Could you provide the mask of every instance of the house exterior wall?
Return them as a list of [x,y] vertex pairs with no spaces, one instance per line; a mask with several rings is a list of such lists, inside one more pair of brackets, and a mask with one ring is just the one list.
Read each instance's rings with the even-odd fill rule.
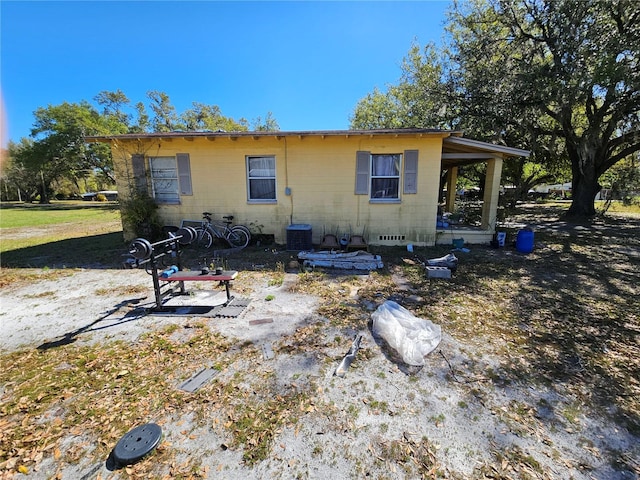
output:
[[[442,144],[442,136],[310,135],[278,135],[274,132],[274,136],[202,137],[191,138],[151,139],[112,143],[119,191],[124,198],[131,191],[132,179],[131,153],[143,153],[148,176],[149,157],[189,154],[192,189],[192,195],[181,195],[179,204],[160,204],[159,212],[165,225],[179,225],[183,219],[199,220],[203,211],[213,212],[215,220],[225,215],[235,215],[235,223],[248,225],[253,231],[274,235],[277,243],[286,244],[287,226],[291,224],[311,224],[314,243],[319,243],[324,233],[363,234],[371,245],[433,245],[436,240],[436,219]],[[355,195],[356,151],[368,151],[375,154],[403,154],[400,181],[400,201],[376,204],[368,195]],[[248,203],[246,156],[274,155],[276,162],[276,201],[272,203]],[[417,194],[405,194],[403,190],[404,154],[405,150],[418,150]]]

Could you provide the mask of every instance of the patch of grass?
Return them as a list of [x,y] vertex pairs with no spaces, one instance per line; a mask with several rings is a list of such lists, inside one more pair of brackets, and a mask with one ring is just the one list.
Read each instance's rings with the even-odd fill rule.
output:
[[228,412],[229,421],[224,426],[232,433],[235,446],[244,445],[243,460],[249,465],[253,465],[265,459],[270,451],[272,442],[279,429],[285,425],[294,425],[299,417],[305,413],[316,410],[305,391],[293,391],[283,394],[276,394],[268,398],[261,398],[236,404]]
[[570,423],[570,424],[576,426],[581,424],[579,418],[582,413],[581,405],[575,402],[565,406],[560,410],[562,417]]
[[349,404],[347,407],[346,411],[349,416],[354,420],[359,416],[360,410],[357,406],[353,404]]
[[268,282],[268,286],[271,287],[273,286],[278,287],[282,285],[284,281],[285,271],[283,262],[277,262],[275,271],[271,275]]
[[341,303],[340,298],[328,299],[323,305],[318,308],[318,313],[327,318],[332,326],[337,327],[349,327],[359,329],[366,329],[369,316],[364,314],[359,306],[342,302]]
[[475,469],[476,473],[483,476],[480,478],[512,478],[513,472],[518,472],[520,478],[540,478],[549,479],[554,478],[551,472],[546,469],[531,455],[525,452],[518,446],[513,445],[511,446],[492,449],[491,453],[494,457],[494,461],[489,464],[486,463]]
[[131,295],[144,293],[148,292],[149,289],[150,288],[136,285],[126,285],[124,286],[119,286],[108,288],[104,287],[102,288],[98,288],[94,293],[99,296],[116,295]]
[[315,351],[326,346],[324,331],[326,327],[324,322],[317,322],[303,327],[299,327],[294,333],[281,339],[276,347],[278,352],[293,354],[305,353]]
[[75,273],[71,270],[59,270],[43,269],[31,270],[19,269],[3,268],[0,271],[0,288],[6,289],[17,288],[29,283],[33,283],[45,280],[52,280],[67,276],[71,276]]
[[[120,437],[135,425],[148,422],[149,418],[162,419],[183,408],[188,401],[197,410],[211,408],[210,401],[216,394],[205,388],[189,397],[175,387],[176,375],[186,368],[191,369],[194,362],[204,362],[215,358],[223,365],[230,361],[224,357],[230,346],[220,335],[198,330],[187,343],[170,339],[173,326],[165,330],[149,334],[134,344],[119,342],[83,347],[68,345],[41,351],[20,351],[0,356],[3,368],[0,372],[0,383],[3,389],[3,400],[0,406],[0,473],[11,472],[20,465],[30,469],[44,456],[52,456],[56,462],[73,462],[81,458],[104,459]],[[77,435],[90,435],[98,441],[70,446],[62,440],[71,433]],[[149,476],[157,459],[152,462],[142,462],[135,468]],[[207,402],[198,402],[202,398],[208,398]],[[171,454],[165,449],[165,456]]]
[[377,400],[370,396],[363,399],[363,403],[365,403],[369,409],[371,413],[376,414],[376,415],[388,411],[389,407],[387,402],[383,401]]
[[119,218],[119,208],[117,203],[91,203],[79,201],[55,201],[48,205],[21,203],[1,203],[0,229],[11,229],[25,227],[29,228],[59,224],[86,224],[107,222]]
[[441,413],[436,416],[431,416],[429,419],[437,426],[440,424],[444,423],[445,419],[445,415],[442,413]]
[[[636,197],[633,202],[625,203],[621,201],[612,201],[608,208],[607,213],[619,214],[626,215],[632,214],[633,215],[640,215],[640,198]],[[596,210],[602,211],[604,207],[605,201],[596,201],[595,204]]]
[[436,453],[436,448],[426,437],[422,437],[419,441],[412,440],[406,433],[402,438],[389,441],[378,439],[372,448],[375,454],[389,464],[393,464],[397,465],[406,473],[409,478],[444,478],[444,471],[437,460]]
[[25,295],[24,297],[27,298],[43,298],[52,297],[57,295],[57,292],[51,291],[47,291],[36,294]]
[[37,206],[24,204],[7,206],[3,203],[0,218],[0,231],[2,238],[0,245],[0,260],[2,267],[81,267],[98,264],[119,265],[122,259],[121,254],[125,252],[119,211],[116,204],[89,204],[79,202],[75,203],[55,204],[48,206]]
[[[324,363],[334,364],[326,349],[334,349],[356,329],[367,330],[371,306],[392,297],[409,306],[416,315],[441,325],[445,333],[472,348],[479,345],[494,362],[487,366],[478,355],[472,365],[454,365],[461,380],[466,368],[490,381],[475,384],[475,398],[486,398],[491,412],[517,435],[545,439],[545,433],[560,421],[545,426],[536,413],[544,401],[516,401],[496,406],[483,393],[502,386],[541,385],[574,400],[583,409],[575,412],[553,403],[553,412],[568,422],[592,409],[600,416],[613,411],[611,421],[633,433],[640,431],[640,353],[636,336],[640,330],[640,304],[636,301],[640,274],[640,258],[634,254],[640,247],[640,221],[630,218],[606,217],[578,227],[556,220],[566,206],[544,210],[547,206],[525,207],[512,217],[513,223],[542,224],[536,231],[536,247],[531,254],[521,255],[509,246],[499,250],[474,245],[469,253],[460,255],[459,269],[450,281],[427,279],[420,264],[406,262],[406,248],[371,248],[385,259],[385,268],[363,277],[318,270],[300,274],[290,291],[317,295],[321,308],[292,334],[282,338],[273,350],[292,356],[325,353]],[[4,397],[0,409],[0,448],[0,467],[14,472],[21,458],[55,458],[55,448],[60,450],[59,464],[83,454],[101,457],[132,423],[152,417],[165,419],[185,410],[204,422],[217,415],[234,421],[227,427],[235,442],[246,451],[246,463],[255,464],[268,455],[275,437],[288,426],[300,429],[298,419],[320,407],[320,397],[314,391],[285,388],[271,376],[244,367],[260,354],[251,344],[240,345],[238,354],[209,345],[218,341],[203,327],[178,335],[167,329],[132,345],[109,344],[84,349],[70,345],[41,352],[21,352],[22,358],[3,355],[0,382]],[[281,251],[248,248],[238,258],[229,258],[229,267],[242,271],[233,287],[238,292],[247,292],[278,274]],[[434,478],[429,469],[416,473],[418,463],[432,459],[416,441],[403,438],[373,445],[376,454],[389,453],[388,463],[412,470],[409,478]],[[522,478],[549,478],[529,453],[507,448],[486,465],[486,475],[504,479],[522,471]],[[192,373],[193,365],[212,362],[221,370],[241,357],[242,372],[225,381],[215,380],[194,395],[183,395],[174,386]],[[0,281],[8,285],[60,275],[58,270],[19,270],[2,269]],[[61,442],[76,432],[86,434],[102,446],[97,452],[71,450]],[[340,431],[358,417],[362,403],[330,407],[346,415]],[[408,401],[416,400],[414,389],[428,395],[418,385],[430,372],[407,376]],[[152,463],[168,465],[176,454],[176,448],[163,443]],[[58,257],[48,247],[36,252],[51,266],[74,257],[69,253]],[[135,476],[160,477],[148,461],[132,467]],[[450,246],[419,249],[425,257],[443,256]],[[376,347],[359,352],[358,360],[377,355]],[[392,278],[401,274],[409,284],[399,288]],[[343,384],[331,390],[350,398]],[[446,421],[443,414],[428,418],[437,424]],[[52,245],[75,248],[80,245],[61,241]],[[23,467],[37,466],[37,460],[28,460]],[[369,398],[369,404],[383,407],[382,402]],[[124,399],[134,398],[134,405],[122,405]],[[341,332],[326,334],[328,325]],[[103,403],[118,405],[108,412]],[[183,475],[178,467],[171,475]],[[84,394],[93,402],[81,401]],[[52,425],[47,432],[40,425]],[[436,450],[428,441],[425,448]]]

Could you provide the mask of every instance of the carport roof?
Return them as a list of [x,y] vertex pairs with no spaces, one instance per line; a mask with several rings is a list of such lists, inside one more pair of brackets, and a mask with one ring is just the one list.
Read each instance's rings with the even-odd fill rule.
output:
[[528,157],[531,151],[516,148],[488,143],[470,139],[459,136],[449,136],[443,139],[442,157],[442,167],[447,168],[453,166],[459,166],[487,161],[492,158],[523,157]]

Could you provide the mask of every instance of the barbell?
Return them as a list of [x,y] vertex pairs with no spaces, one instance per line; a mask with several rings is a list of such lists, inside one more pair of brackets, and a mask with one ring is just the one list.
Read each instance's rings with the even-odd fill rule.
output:
[[153,243],[143,238],[137,238],[132,241],[129,248],[129,253],[138,260],[144,260],[150,258],[156,246],[157,247],[177,242],[181,245],[188,245],[196,239],[197,233],[195,229],[187,226],[181,228],[174,233],[170,233],[170,238]]

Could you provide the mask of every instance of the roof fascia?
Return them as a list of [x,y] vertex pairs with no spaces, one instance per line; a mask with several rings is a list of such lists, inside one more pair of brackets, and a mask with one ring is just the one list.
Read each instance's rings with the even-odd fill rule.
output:
[[272,137],[279,139],[286,137],[296,137],[301,138],[311,136],[315,136],[323,138],[336,137],[348,138],[353,137],[434,137],[445,138],[460,133],[456,131],[429,129],[381,129],[377,130],[339,130],[317,131],[302,131],[240,132],[175,132],[97,136],[85,136],[85,141],[90,143],[101,142],[110,142],[116,140],[122,141],[163,140],[167,141],[171,139],[180,138],[187,140],[192,140],[196,138],[205,138],[212,141],[219,138],[235,140],[239,138],[251,138],[255,140],[265,137]]
[[[444,145],[453,145],[461,147],[465,149],[470,149],[465,153],[489,152],[507,157],[527,157],[530,155],[530,151],[516,148],[492,144],[489,143],[456,136],[449,136],[443,140]],[[453,153],[450,155],[462,155]]]

